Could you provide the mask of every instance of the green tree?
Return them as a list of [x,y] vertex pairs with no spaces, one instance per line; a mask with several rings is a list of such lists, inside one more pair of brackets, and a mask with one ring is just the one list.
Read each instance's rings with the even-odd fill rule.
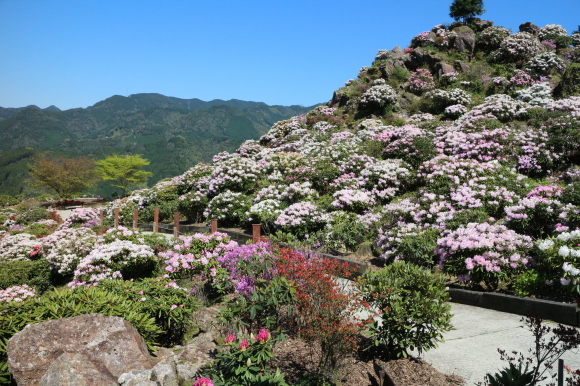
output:
[[51,156],[47,152],[34,157],[29,167],[29,174],[32,178],[28,181],[31,185],[51,188],[58,194],[60,198],[71,198],[73,195],[78,194],[93,186],[97,182],[98,178],[95,174],[95,166],[93,160],[86,158],[71,158]]
[[124,196],[129,185],[133,185],[145,182],[152,174],[152,173],[140,169],[150,164],[148,160],[144,159],[139,155],[127,155],[123,156],[117,155],[113,155],[94,163],[97,165],[97,174],[101,177],[103,181],[111,181],[116,182],[112,185],[120,188],[122,192],[121,196]]
[[454,0],[450,7],[450,16],[457,21],[462,20],[465,25],[467,19],[483,14],[485,11],[483,7],[483,0]]

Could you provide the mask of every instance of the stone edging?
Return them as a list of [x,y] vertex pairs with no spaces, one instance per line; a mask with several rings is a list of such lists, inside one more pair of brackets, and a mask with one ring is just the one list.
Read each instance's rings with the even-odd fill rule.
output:
[[580,313],[575,305],[545,300],[521,297],[503,294],[472,291],[463,289],[450,288],[449,291],[452,302],[505,312],[525,316],[530,315],[560,323],[572,326],[580,326]]

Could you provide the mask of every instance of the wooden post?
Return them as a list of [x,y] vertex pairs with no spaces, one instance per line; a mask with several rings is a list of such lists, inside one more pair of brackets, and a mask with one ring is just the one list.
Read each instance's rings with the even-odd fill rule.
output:
[[133,228],[136,229],[138,228],[138,211],[136,208],[133,212]]
[[180,231],[180,213],[178,212],[174,212],[174,237],[179,237]]
[[114,211],[114,227],[117,228],[119,227],[119,214],[120,210],[119,208],[115,208]]
[[252,224],[252,230],[253,242],[256,243],[260,240],[261,234],[261,224]]
[[211,232],[212,234],[217,232],[218,226],[218,220],[214,219],[215,220],[211,220]]
[[104,213],[103,209],[99,209],[99,214],[100,226],[104,226]]
[[154,208],[154,212],[153,229],[153,233],[158,233],[159,231],[159,208]]

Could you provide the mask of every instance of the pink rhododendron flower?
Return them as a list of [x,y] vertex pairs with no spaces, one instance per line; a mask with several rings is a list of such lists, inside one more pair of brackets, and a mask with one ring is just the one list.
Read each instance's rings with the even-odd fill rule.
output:
[[260,330],[256,338],[257,341],[261,343],[265,343],[266,342],[271,338],[271,334],[269,333],[267,329],[264,328]]
[[212,382],[213,382],[212,379],[208,378],[200,377],[202,378],[197,378],[197,380],[191,385],[194,386],[214,386]]
[[223,343],[225,344],[229,344],[233,343],[236,339],[234,335],[233,334],[229,334],[224,338],[223,339]]
[[239,345],[239,350],[241,351],[245,351],[248,347],[249,349],[250,344],[249,343],[246,339],[242,339],[241,343]]

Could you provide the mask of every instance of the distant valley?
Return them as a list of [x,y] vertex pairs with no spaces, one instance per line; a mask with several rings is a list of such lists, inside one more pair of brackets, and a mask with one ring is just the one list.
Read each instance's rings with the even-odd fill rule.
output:
[[[213,100],[208,102],[197,99],[182,99],[156,94],[137,94],[126,97],[116,95],[88,107],[62,111],[54,106],[43,109],[33,106],[18,108],[0,108],[0,194],[33,194],[24,182],[27,176],[27,166],[33,156],[39,152],[50,151],[60,155],[85,156],[97,159],[112,154],[140,154],[152,162],[147,169],[153,173],[149,185],[163,178],[177,175],[199,162],[210,162],[213,155],[223,151],[233,151],[246,139],[256,139],[268,130],[275,122],[308,112],[315,106],[270,106],[264,103],[235,100]],[[103,196],[112,192],[105,184],[96,189]]]

